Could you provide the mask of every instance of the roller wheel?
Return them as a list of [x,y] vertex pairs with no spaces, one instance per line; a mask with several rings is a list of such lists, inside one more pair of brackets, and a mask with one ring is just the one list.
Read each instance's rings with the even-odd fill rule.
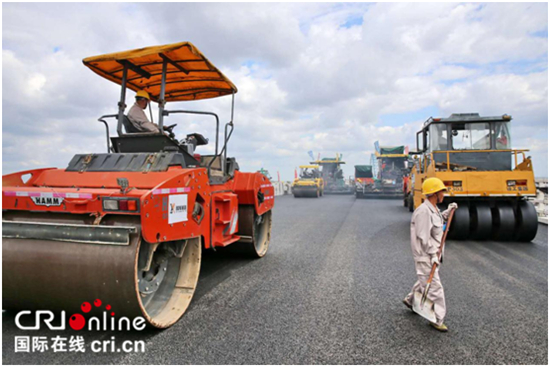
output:
[[[79,312],[81,302],[98,302],[102,307],[94,310],[101,318],[101,313],[110,310],[117,317],[143,317],[149,325],[159,328],[166,328],[172,325],[184,314],[192,299],[199,276],[202,246],[200,237],[161,243],[148,243],[143,239],[139,230],[139,218],[113,216],[103,219],[101,225],[119,227],[134,227],[135,231],[131,233],[127,246],[114,243],[89,244],[80,242],[30,239],[5,238],[2,244],[3,262],[3,308],[8,309],[45,309],[54,311]],[[64,225],[93,225],[89,216],[68,214],[22,212],[5,214],[3,220],[23,221]]]
[[486,240],[491,237],[492,229],[492,215],[490,207],[488,203],[478,203],[473,205],[470,211],[471,215],[471,238],[477,240]]
[[538,219],[537,215],[536,210],[531,202],[525,201],[520,201],[518,207],[516,214],[517,225],[516,230],[516,240],[523,242],[528,242],[532,241],[535,237],[538,229]]
[[470,231],[470,214],[468,208],[466,204],[462,204],[456,209],[449,231],[449,238],[457,240],[464,240],[468,238]]
[[244,251],[250,256],[254,258],[262,258],[267,252],[270,242],[272,218],[272,212],[269,211],[261,215],[256,214],[255,211],[254,206],[239,206],[239,235],[241,235],[244,240],[238,242]]
[[514,234],[516,226],[516,222],[513,208],[510,202],[499,202],[493,210],[493,229],[492,236],[494,240],[501,241],[509,241],[514,239]]
[[[188,307],[193,296],[199,277],[201,258],[201,247],[200,238],[170,243],[164,243],[158,246],[153,255],[150,268],[146,272],[141,268],[147,257],[148,244],[143,241],[139,255],[137,276],[141,307],[146,310],[146,317],[151,324],[160,328],[168,327],[180,318]],[[179,249],[183,252],[178,253]],[[175,246],[177,243],[180,247]]]

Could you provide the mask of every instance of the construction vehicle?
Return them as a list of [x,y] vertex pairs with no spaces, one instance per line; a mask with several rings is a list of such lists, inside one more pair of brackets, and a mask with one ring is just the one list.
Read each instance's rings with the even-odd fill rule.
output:
[[[274,189],[270,181],[263,174],[241,172],[235,158],[228,157],[228,142],[233,132],[233,115],[236,87],[192,43],[182,42],[86,58],[82,62],[97,74],[121,86],[118,113],[98,118],[106,127],[107,144],[106,153],[76,154],[65,169],[45,168],[3,175],[2,253],[3,257],[3,308],[10,310],[50,310],[79,311],[81,302],[97,299],[103,301],[116,317],[144,317],[149,325],[166,329],[181,317],[191,302],[198,280],[202,251],[235,244],[257,259],[266,255],[270,240]],[[127,88],[134,91],[145,90],[159,106],[158,126],[161,133],[145,133],[134,130],[125,113]],[[211,155],[198,155],[194,149],[209,142],[199,133],[189,134],[180,142],[173,137],[174,124],[165,126],[164,119],[177,114],[200,116],[213,120],[217,132]],[[221,127],[218,115],[213,112],[166,109],[166,103],[178,101],[195,101],[223,96],[231,97],[231,120]],[[117,136],[110,137],[107,118],[117,118]]]
[[535,181],[531,158],[524,155],[528,150],[511,148],[511,116],[506,115],[491,117],[483,117],[476,113],[454,114],[447,118],[429,118],[417,134],[417,152],[412,153],[417,157],[410,174],[411,190],[405,200],[411,200],[412,211],[423,202],[421,187],[423,180],[430,177],[439,177],[448,189],[442,208],[446,207],[451,201],[458,204],[451,228],[450,237],[455,239],[500,240],[531,241],[536,235],[538,227],[537,215],[534,206],[527,199],[536,195]]
[[355,165],[355,192],[356,198],[364,198],[366,192],[368,193],[374,185],[373,171],[371,165]]
[[291,187],[292,192],[295,198],[302,197],[317,197],[323,196],[324,188],[324,184],[323,179],[318,165],[300,165],[300,172],[299,177],[294,180]]
[[403,177],[403,184],[402,188],[403,196],[403,205],[408,208],[410,212],[414,212],[414,202],[412,193],[413,187],[413,183],[411,179],[411,172],[416,163],[416,156],[409,156],[406,162],[406,166],[405,173]]
[[272,179],[271,175],[270,175],[268,170],[263,168],[263,167],[258,171],[256,171],[264,175],[265,176],[271,181]]
[[310,164],[320,166],[322,170],[321,172],[324,183],[324,193],[329,194],[353,194],[354,190],[353,187],[348,184],[344,178],[343,172],[340,166],[346,163],[341,160],[341,155],[336,154],[336,158],[323,158],[320,160],[310,162]]
[[368,189],[368,197],[383,198],[398,198],[402,197],[403,178],[405,174],[406,167],[405,163],[408,158],[408,149],[404,146],[383,146],[379,147],[375,146],[375,155],[377,162],[377,175],[374,181],[374,185]]

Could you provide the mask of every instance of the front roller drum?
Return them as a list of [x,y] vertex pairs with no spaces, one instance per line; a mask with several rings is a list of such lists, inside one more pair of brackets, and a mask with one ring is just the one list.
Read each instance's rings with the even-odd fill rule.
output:
[[[90,216],[62,215],[21,212],[17,214],[4,214],[3,223],[19,222],[16,228],[24,228],[24,222],[42,223],[43,234],[39,234],[35,231],[20,231],[17,239],[3,229],[2,256],[3,292],[2,296],[3,308],[9,310],[31,310],[36,309],[58,311],[65,311],[69,315],[80,312],[80,304],[100,299],[104,306],[109,305],[109,313],[114,313],[114,317],[144,317],[149,325],[159,328],[167,328],[176,322],[184,313],[190,304],[199,276],[201,256],[200,238],[157,244],[149,244],[142,239],[139,229],[139,218],[125,217],[105,217],[101,225],[136,229],[128,237],[126,243],[84,243],[81,237],[70,240],[71,232],[67,230],[71,225],[83,231],[88,227],[93,227]],[[43,236],[50,239],[31,238]]]
[[239,231],[238,235],[242,237],[238,244],[247,254],[255,258],[263,258],[267,252],[270,243],[272,220],[272,212],[268,211],[261,215],[256,214],[254,206],[248,205],[239,206],[239,224],[238,222]]
[[313,187],[295,187],[293,191],[294,192],[294,196],[295,198],[302,197],[311,197],[318,198],[320,195],[319,189],[316,187],[311,186]]

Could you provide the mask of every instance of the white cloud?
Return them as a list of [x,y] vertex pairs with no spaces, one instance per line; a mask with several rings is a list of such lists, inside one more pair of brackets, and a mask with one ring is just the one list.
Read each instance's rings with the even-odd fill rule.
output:
[[[98,77],[82,65],[81,60],[88,56],[146,46],[187,40],[192,42],[237,85],[235,129],[229,149],[230,155],[236,156],[243,170],[269,169],[273,176],[279,169],[283,178],[290,179],[296,166],[309,160],[307,150],[327,156],[343,152],[348,176],[353,173],[352,165],[368,163],[376,139],[383,145],[414,144],[415,134],[427,116],[417,116],[419,110],[434,109],[446,116],[454,112],[477,112],[487,115],[511,114],[514,118],[514,147],[531,147],[537,176],[547,176],[548,92],[547,39],[539,34],[547,29],[547,4],[494,3],[488,4],[418,3],[340,4],[297,4],[277,3],[261,4],[175,3],[21,4],[12,3],[3,5],[3,168],[6,172],[38,166],[65,166],[75,153],[105,150],[103,126],[95,120],[99,115],[115,112],[119,87]],[[174,116],[169,120],[178,124],[177,133],[201,132],[214,141],[212,120]],[[230,98],[182,104],[176,107],[218,111],[222,121],[229,121]],[[410,116],[405,122],[382,126],[383,115]]]

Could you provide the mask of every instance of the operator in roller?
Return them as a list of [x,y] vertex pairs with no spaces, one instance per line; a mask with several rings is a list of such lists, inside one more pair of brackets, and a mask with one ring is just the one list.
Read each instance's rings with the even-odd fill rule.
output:
[[127,115],[129,120],[134,127],[141,132],[150,132],[159,133],[160,130],[157,124],[151,122],[147,117],[144,111],[147,107],[150,102],[150,98],[148,92],[141,90],[136,93],[136,100],[135,104],[131,107]]
[[[438,178],[427,178],[422,185],[422,193],[426,196],[426,200],[417,208],[413,214],[410,227],[411,239],[411,245],[417,277],[418,278],[411,291],[405,298],[403,302],[408,308],[412,309],[414,293],[418,291],[422,293],[427,283],[433,264],[439,265],[440,260],[438,253],[444,231],[443,228],[445,220],[447,220],[451,210],[457,208],[457,203],[450,203],[446,211],[440,212],[437,206],[438,203],[442,203],[445,195],[446,188],[443,182]],[[427,297],[434,303],[434,311],[437,322],[430,324],[437,330],[443,332],[449,331],[447,327],[443,322],[446,312],[446,308],[444,292],[439,275],[439,270],[437,267]]]

